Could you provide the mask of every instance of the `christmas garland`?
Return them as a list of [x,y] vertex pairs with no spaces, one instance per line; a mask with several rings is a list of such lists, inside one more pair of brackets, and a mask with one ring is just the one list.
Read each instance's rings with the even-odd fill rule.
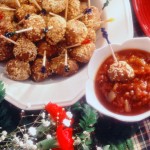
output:
[[[27,150],[25,149],[32,150],[86,150],[134,150],[133,145],[130,137],[133,130],[132,126],[126,124],[120,123],[107,117],[99,116],[97,112],[82,100],[79,102],[69,107],[64,108],[52,103],[48,103],[43,110],[39,111],[30,112],[18,109],[3,100],[5,93],[4,83],[0,81],[0,92],[1,102],[0,107],[1,111],[0,116],[0,127],[1,125],[0,134],[0,149],[4,149],[8,150],[12,149]],[[13,121],[16,117],[17,114],[18,122]],[[12,116],[13,112],[15,117]]]

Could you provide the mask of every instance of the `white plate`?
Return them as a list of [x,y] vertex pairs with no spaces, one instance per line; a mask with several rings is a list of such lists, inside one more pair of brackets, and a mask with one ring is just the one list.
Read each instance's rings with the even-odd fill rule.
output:
[[[32,81],[29,81],[19,82],[8,79],[3,73],[2,76],[2,80],[5,82],[6,86],[6,95],[5,99],[14,105],[22,109],[29,110],[43,109],[44,105],[51,101],[60,105],[65,106],[70,105],[74,103],[80,99],[85,93],[85,84],[88,77],[87,74],[87,66],[82,69],[76,74],[70,77],[66,78],[62,78],[50,80],[45,81],[40,83],[36,83]],[[104,11],[103,13],[103,17],[104,19],[114,17],[115,21],[111,23],[108,23],[106,27],[109,34],[109,38],[112,43],[121,43],[126,40],[133,37],[133,27],[131,11],[130,4],[128,0],[112,0],[108,6]],[[98,48],[105,45],[106,44],[101,36],[101,34],[99,30],[98,32],[97,40],[96,44],[97,48]],[[105,0],[92,0],[92,5],[96,5],[100,10]],[[3,69],[3,65],[0,66],[0,71],[3,72],[4,68]]]

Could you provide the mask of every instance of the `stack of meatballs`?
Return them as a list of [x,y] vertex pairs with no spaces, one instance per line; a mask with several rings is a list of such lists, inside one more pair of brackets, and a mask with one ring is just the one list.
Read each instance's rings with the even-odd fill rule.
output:
[[[82,64],[88,63],[95,49],[96,34],[96,30],[100,29],[101,21],[101,14],[97,7],[93,6],[88,8],[86,0],[68,0],[68,2],[65,0],[36,0],[38,4],[43,10],[38,9],[31,1],[33,0],[20,0],[21,7],[17,7],[14,2],[10,3],[9,1],[4,3],[0,3],[0,8],[12,8],[16,10],[6,10],[0,9],[0,34],[7,35],[12,32],[22,29],[32,28],[32,30],[22,33],[8,37],[18,43],[16,44],[11,43],[4,39],[0,38],[0,62],[6,62],[5,73],[10,79],[20,81],[26,80],[30,78],[34,81],[38,82],[49,78],[54,75],[65,76],[69,76],[76,73],[79,69]],[[42,71],[44,54],[46,51],[45,69],[46,70]],[[67,19],[65,19],[65,12],[67,3],[68,3],[67,12]],[[86,9],[91,10],[87,13],[85,13]],[[83,14],[81,18],[77,16]]]

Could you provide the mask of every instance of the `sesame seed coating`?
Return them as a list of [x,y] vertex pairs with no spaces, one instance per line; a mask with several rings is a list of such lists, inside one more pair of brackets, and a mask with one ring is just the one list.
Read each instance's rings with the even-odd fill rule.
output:
[[[14,17],[14,11],[6,11],[0,10],[0,14],[4,14],[3,15],[5,19],[5,20],[9,21],[13,21]],[[8,6],[4,4],[0,4],[0,7],[10,8]],[[0,21],[1,21],[1,20],[0,19]]]
[[22,6],[20,7],[16,10],[15,15],[18,20],[19,21],[23,19],[27,14],[32,14],[37,12],[36,8],[35,7],[31,5],[23,4],[24,5],[20,5]]
[[53,26],[53,28],[49,30],[46,34],[46,41],[52,45],[56,45],[57,43],[63,39],[66,31],[66,20],[64,18],[56,16],[57,17],[54,17],[50,18],[48,22],[48,26]]
[[6,65],[6,75],[11,79],[21,81],[25,80],[29,78],[31,73],[30,68],[30,66],[28,62],[21,61],[16,59],[11,59],[13,60],[8,61]]
[[95,43],[96,41],[96,33],[94,29],[90,28],[88,28],[88,33],[86,39],[90,39],[91,41]]
[[45,35],[43,31],[46,26],[45,21],[42,17],[42,16],[34,14],[31,14],[29,18],[29,19],[24,21],[24,28],[28,28],[31,27],[34,29],[25,33],[26,37],[32,41],[33,41],[35,42],[40,40],[44,38]]
[[8,60],[14,57],[13,54],[13,45],[12,44],[8,44],[2,41],[0,41],[0,61],[3,61]]
[[80,14],[80,1],[78,0],[69,0],[68,3],[68,18],[69,20],[74,18]]
[[95,30],[99,29],[101,24],[100,25],[101,21],[101,14],[97,7],[93,6],[91,6],[92,12],[88,14],[86,14],[82,17],[79,19],[89,28],[93,28]]
[[108,75],[111,81],[126,81],[132,79],[134,76],[135,75],[134,72],[133,68],[128,64],[126,63],[128,62],[123,61],[120,61],[116,62],[111,65],[110,66],[110,67],[108,71]]
[[65,37],[66,35],[67,44],[69,45],[73,45],[78,43],[82,43],[86,37],[88,33],[88,32],[87,28],[83,22],[76,20],[71,20],[67,22],[66,34]]
[[56,47],[49,44],[45,41],[40,41],[42,42],[38,43],[38,55],[43,57],[44,51],[46,51],[46,55],[48,59],[49,58],[56,55],[57,54],[57,50]]
[[83,63],[87,63],[90,59],[91,58],[93,53],[96,48],[94,43],[90,42],[92,43],[85,44],[78,47],[72,48],[72,49],[69,54],[70,54],[70,57],[79,62]]
[[42,73],[41,68],[42,70],[42,65],[43,59],[37,58],[39,59],[36,59],[31,67],[31,71],[32,73],[31,77],[34,81],[39,82],[44,80],[48,78],[49,76],[50,74],[51,76],[51,72],[49,68],[49,63],[47,59],[46,62],[46,67],[45,65],[46,70],[45,73]]
[[66,72],[65,69],[65,57],[62,53],[60,56],[53,58],[50,62],[50,69],[51,69],[53,73],[63,76],[69,76],[76,73],[78,71],[79,67],[76,61],[72,59],[68,58],[68,65],[69,71]]
[[49,11],[55,13],[59,13],[63,11],[64,9],[65,11],[66,5],[66,0],[43,0],[42,3],[42,7],[47,11]]
[[37,53],[37,48],[34,43],[33,43],[25,37],[21,37],[16,41],[18,44],[19,45],[15,45],[13,51],[15,57],[20,60],[25,61],[34,61],[36,59]]

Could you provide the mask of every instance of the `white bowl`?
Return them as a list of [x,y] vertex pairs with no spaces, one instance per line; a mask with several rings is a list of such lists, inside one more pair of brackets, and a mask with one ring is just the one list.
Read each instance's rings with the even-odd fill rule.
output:
[[[105,115],[116,119],[121,121],[130,122],[134,122],[142,120],[150,116],[150,110],[144,113],[138,115],[130,116],[120,115],[112,112],[105,108],[98,99],[95,93],[94,84],[95,77],[98,69],[103,62],[107,57],[111,55],[111,52],[108,46],[105,46],[105,47],[98,49],[95,51],[89,63],[88,68],[88,76],[89,76],[88,80],[86,84],[86,99],[88,104],[89,104],[101,113]],[[117,52],[123,49],[140,49],[145,51],[150,52],[150,38],[144,37],[142,38],[136,38],[130,39],[125,42],[121,44],[112,44],[113,49]]]

